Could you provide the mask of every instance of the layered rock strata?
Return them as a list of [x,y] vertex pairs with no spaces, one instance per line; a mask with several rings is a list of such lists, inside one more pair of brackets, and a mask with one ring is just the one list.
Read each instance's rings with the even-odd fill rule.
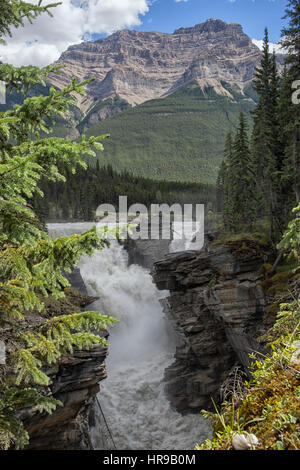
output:
[[[93,419],[94,409],[97,405],[96,398],[100,388],[99,383],[107,377],[105,360],[109,349],[100,345],[95,345],[89,350],[80,350],[74,349],[73,353],[62,358],[57,366],[45,371],[51,380],[49,387],[44,392],[54,397],[62,402],[63,406],[59,407],[50,415],[46,413],[39,413],[36,408],[27,408],[22,410],[20,416],[30,437],[30,442],[26,449],[33,450],[68,450],[93,449],[91,438],[91,429],[94,425]],[[74,286],[81,290],[82,294],[72,289],[68,290],[65,300],[50,300],[49,306],[46,302],[47,315],[54,315],[69,314],[81,311],[97,299],[85,295],[86,288],[78,268],[68,277]],[[108,333],[104,331],[99,335],[107,337]]]
[[105,360],[107,353],[107,349],[100,346],[95,346],[89,351],[76,351],[69,357],[63,360],[58,369],[51,374],[52,381],[51,394],[62,402],[63,406],[58,408],[52,415],[41,414],[33,409],[22,411],[22,419],[30,436],[30,443],[27,449],[32,450],[89,450],[93,448],[90,437],[90,426],[94,424],[91,420],[90,412],[95,405],[96,396],[99,391],[99,382],[106,378]]
[[97,101],[117,95],[133,106],[163,96],[195,80],[202,86],[210,85],[220,94],[229,95],[228,91],[222,86],[222,81],[232,84],[237,84],[241,88],[253,78],[255,69],[261,58],[261,53],[244,32],[241,25],[234,23],[228,23],[214,18],[190,28],[180,28],[172,34],[153,32],[141,32],[130,30],[121,30],[106,38],[71,46],[61,56],[56,65],[65,65],[60,75],[52,76],[51,83],[61,88],[68,84],[74,75],[79,81],[91,77],[95,79],[88,87],[87,97],[81,99],[80,106],[84,112]]
[[238,245],[208,246],[201,252],[191,251],[171,254],[154,264],[153,277],[159,289],[169,290],[170,294],[165,307],[168,315],[173,317],[181,334],[181,345],[177,347],[175,362],[166,370],[167,391],[173,406],[181,412],[197,411],[213,407],[211,397],[218,402],[220,387],[234,364],[241,363],[247,372],[251,362],[248,354],[265,352],[264,345],[257,339],[266,331],[265,314],[266,301],[261,284],[262,279],[261,268],[266,258],[265,249],[260,249],[257,245],[249,243],[245,248]]

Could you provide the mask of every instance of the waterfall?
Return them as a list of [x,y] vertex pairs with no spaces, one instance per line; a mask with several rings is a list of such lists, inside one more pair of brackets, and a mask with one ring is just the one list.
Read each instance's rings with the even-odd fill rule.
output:
[[193,221],[187,222],[186,220],[183,224],[180,220],[180,222],[173,222],[172,224],[173,238],[169,246],[169,251],[170,253],[182,251],[202,249],[202,246],[201,242],[197,242],[196,237],[199,231],[203,228],[200,222]]
[[[119,450],[129,449],[164,450],[186,450],[193,449],[196,442],[202,441],[210,435],[209,426],[200,414],[182,415],[172,409],[164,392],[163,378],[165,369],[173,362],[176,345],[176,336],[170,324],[165,320],[159,299],[167,294],[157,290],[148,271],[137,265],[128,265],[126,252],[120,244],[113,240],[110,247],[95,253],[92,257],[86,256],[82,258],[79,266],[89,294],[100,298],[89,309],[112,315],[120,321],[110,331],[109,344],[109,355],[107,359],[107,370],[108,378],[101,383],[101,391],[98,397],[116,445]],[[53,237],[83,232],[94,224],[87,223],[49,224],[49,233]],[[101,448],[99,433],[94,430],[92,438],[96,448]]]

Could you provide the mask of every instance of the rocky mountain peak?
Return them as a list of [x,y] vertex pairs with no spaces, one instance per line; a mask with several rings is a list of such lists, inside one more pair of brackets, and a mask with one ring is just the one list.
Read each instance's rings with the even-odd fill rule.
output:
[[193,27],[185,28],[180,28],[175,30],[173,34],[186,34],[197,33],[201,34],[206,33],[217,33],[228,30],[235,30],[240,33],[244,33],[241,25],[236,23],[227,23],[219,19],[211,18],[202,23],[198,24]]
[[253,78],[254,71],[260,60],[261,53],[244,32],[241,25],[234,23],[227,23],[219,19],[209,19],[190,28],[179,28],[172,34],[153,32],[141,32],[133,30],[124,30],[118,31],[106,38],[93,42],[85,42],[72,46],[62,54],[58,63],[66,65],[61,76],[52,78],[52,83],[60,88],[67,84],[74,75],[80,80],[93,77],[94,81],[89,87],[87,97],[79,103],[84,112],[96,101],[105,99],[117,95],[133,106],[151,99],[160,98],[189,83],[196,80],[200,86],[212,86],[217,93],[224,93],[222,82],[239,85],[241,89]]

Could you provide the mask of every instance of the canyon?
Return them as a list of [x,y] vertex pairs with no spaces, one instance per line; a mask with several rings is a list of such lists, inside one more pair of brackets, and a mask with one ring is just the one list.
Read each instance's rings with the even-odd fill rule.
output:
[[220,391],[223,383],[228,377],[232,367],[241,366],[248,376],[251,364],[254,360],[251,355],[258,357],[266,353],[265,344],[260,338],[265,334],[272,321],[265,312],[266,300],[261,284],[263,279],[262,266],[271,254],[266,248],[250,242],[241,247],[240,243],[214,245],[214,234],[207,234],[207,241],[205,249],[199,252],[191,251],[170,254],[154,264],[153,277],[159,289],[167,289],[171,294],[164,302],[166,315],[176,324],[182,340],[176,351],[174,363],[165,372],[166,390],[173,406],[183,413],[213,408],[213,401],[218,402],[221,398]]
[[[265,354],[267,348],[261,338],[273,321],[266,314],[267,302],[261,284],[263,277],[262,267],[270,255],[268,247],[250,242],[232,244],[216,243],[216,234],[207,232],[204,250],[189,250],[188,245],[171,250],[167,240],[128,241],[123,245],[113,241],[111,248],[84,258],[69,279],[72,287],[80,291],[82,306],[116,316],[120,323],[109,332],[110,349],[97,346],[88,351],[75,351],[50,373],[52,380],[49,392],[65,404],[49,416],[30,409],[22,410],[21,417],[30,435],[30,449],[191,449],[210,435],[210,427],[199,412],[203,409],[212,409],[212,400],[220,403],[222,386],[236,366],[249,375],[250,354]],[[145,176],[193,181],[214,182],[221,155],[226,132],[234,129],[241,109],[247,113],[255,106],[255,98],[251,83],[262,54],[238,24],[212,19],[191,28],[181,28],[170,34],[151,32],[119,31],[104,39],[72,46],[64,53],[55,65],[65,65],[60,74],[51,77],[51,83],[61,89],[75,76],[79,80],[95,78],[87,87],[87,95],[80,99],[68,122],[58,122],[59,131],[74,139],[84,132],[91,136],[112,131],[112,143],[105,144],[104,161],[120,170],[125,169]],[[51,224],[51,236],[71,235],[89,229],[92,223]],[[115,143],[116,139],[125,153],[124,160]],[[164,137],[157,148],[152,141],[159,142],[159,136]]]
[[[85,296],[90,295],[86,303],[94,302],[88,308],[113,313],[120,321],[120,325],[110,331],[109,356],[107,348],[95,347],[90,351],[77,351],[62,363],[52,376],[52,393],[63,401],[64,405],[48,417],[26,409],[22,417],[31,436],[30,448],[73,449],[164,449],[192,449],[194,444],[210,436],[209,425],[201,418],[200,409],[212,409],[212,399],[218,404],[221,400],[221,389],[234,367],[238,366],[249,374],[250,354],[258,355],[266,352],[264,341],[260,339],[274,321],[266,313],[267,302],[261,284],[263,277],[262,266],[270,257],[269,247],[250,242],[224,244],[215,242],[216,234],[210,231],[206,235],[204,249],[172,252],[171,247],[157,241],[151,246],[151,241],[132,241],[124,246],[114,242],[111,248],[84,258],[69,280]],[[88,228],[89,223],[73,224],[52,224],[51,234],[69,234]],[[150,268],[155,284],[151,281]]]

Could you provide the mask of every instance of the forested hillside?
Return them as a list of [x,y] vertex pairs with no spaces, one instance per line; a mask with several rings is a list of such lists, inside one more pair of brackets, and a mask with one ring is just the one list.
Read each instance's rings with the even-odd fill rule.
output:
[[[76,140],[80,135],[95,136],[110,133],[110,138],[106,143],[104,152],[98,152],[97,157],[101,166],[110,165],[117,172],[125,171],[135,176],[161,180],[208,184],[215,184],[222,156],[225,136],[237,128],[240,110],[244,112],[251,126],[250,112],[254,109],[257,97],[252,84],[246,85],[243,91],[237,86],[222,82],[223,89],[227,94],[218,94],[212,86],[200,86],[195,80],[166,97],[148,101],[135,107],[130,107],[128,103],[117,96],[96,102],[85,115],[77,106],[71,105],[68,116],[62,117],[56,116],[51,124],[52,134],[58,137],[66,137]],[[0,111],[10,109],[16,104],[21,104],[24,98],[20,93],[7,94],[7,105],[0,105]],[[38,86],[30,90],[29,96],[48,95],[50,86]],[[89,164],[96,167],[96,160],[90,158]]]
[[249,112],[255,108],[255,94],[250,84],[243,92],[238,86],[234,87],[225,82],[221,82],[228,95],[218,94],[212,86],[202,87],[196,82],[192,82],[166,97],[149,101],[100,122],[84,130],[88,136],[109,133],[111,137],[106,144],[103,155],[98,155],[99,160],[102,165],[109,164],[117,171],[125,170],[136,176],[148,177],[153,179],[210,184],[215,184],[218,170],[222,157],[224,139],[227,133],[236,129],[240,110],[244,111],[250,120]]
[[113,204],[118,211],[120,195],[127,195],[128,207],[136,203],[144,204],[148,209],[153,204],[161,204],[166,203],[170,205],[175,203],[186,204],[204,204],[206,213],[216,208],[216,191],[214,185],[178,182],[158,181],[140,177],[136,177],[127,172],[117,173],[109,166],[101,168],[98,162],[96,166],[85,169],[79,169],[73,175],[66,167],[63,172],[66,178],[66,182],[53,182],[44,180],[40,183],[43,191],[43,197],[36,195],[33,200],[34,208],[43,221],[56,221],[60,220],[69,221],[83,220],[88,221],[94,220],[97,207],[101,204]]

